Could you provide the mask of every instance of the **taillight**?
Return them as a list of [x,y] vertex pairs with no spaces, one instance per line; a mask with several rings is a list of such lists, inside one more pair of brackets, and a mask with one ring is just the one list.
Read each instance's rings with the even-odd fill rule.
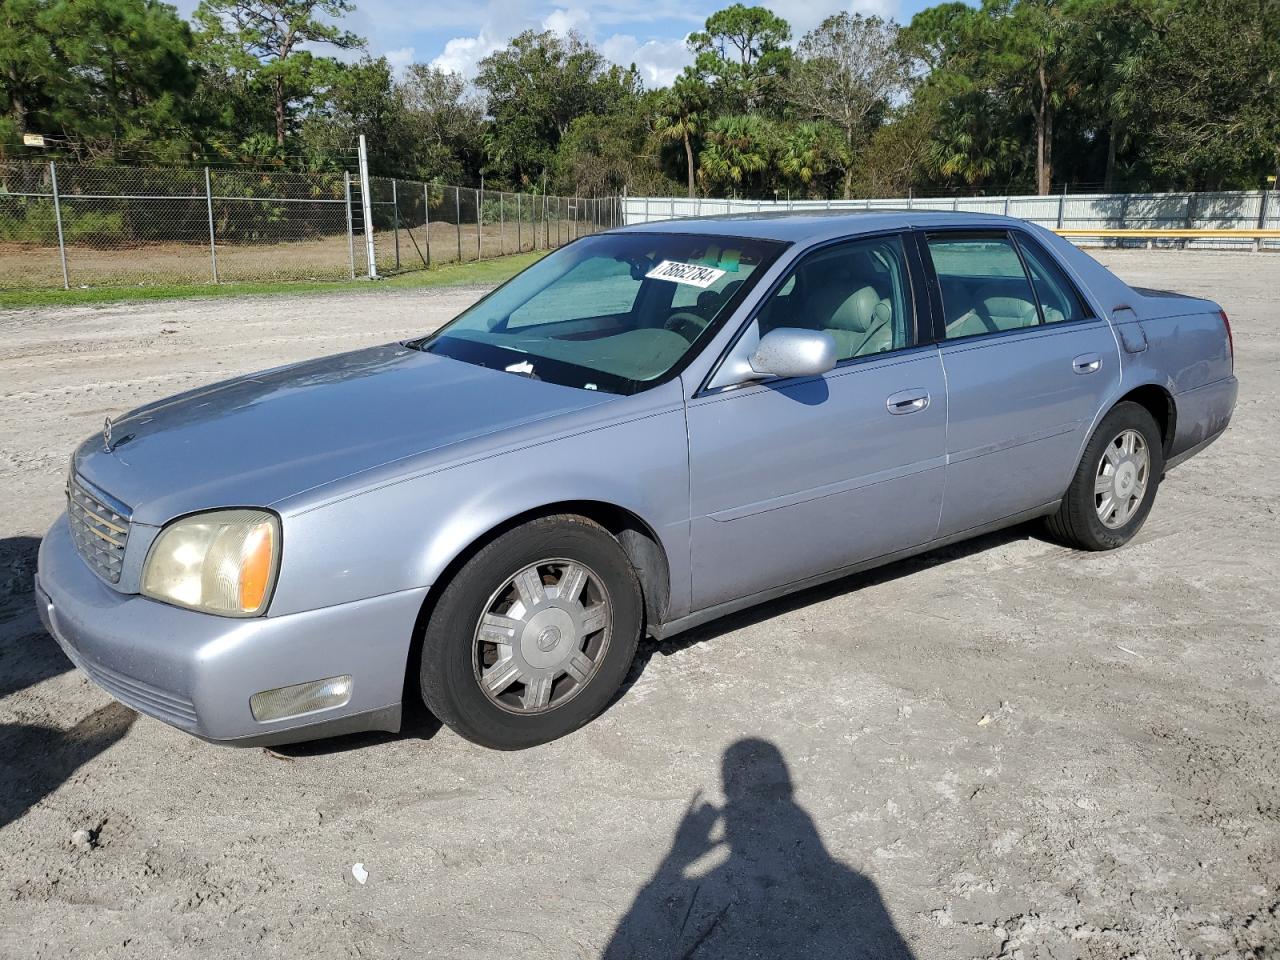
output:
[[1234,372],[1234,341],[1230,322],[1225,310],[1220,309],[1219,314],[1223,322],[1228,339],[1229,355],[1232,365],[1232,369]]

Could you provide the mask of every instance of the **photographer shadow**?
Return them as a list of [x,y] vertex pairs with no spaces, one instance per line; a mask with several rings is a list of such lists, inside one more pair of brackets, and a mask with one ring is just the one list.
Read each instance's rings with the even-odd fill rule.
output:
[[[743,739],[726,749],[721,768],[726,802],[722,810],[695,797],[678,829],[669,853],[623,917],[603,953],[604,960],[682,960],[749,957],[859,960],[909,960],[914,956],[896,928],[873,881],[829,856],[810,815],[796,802],[788,768],[778,748],[764,739]],[[720,864],[700,873],[690,870],[703,858]],[[717,825],[722,826],[723,840],[713,839]]]

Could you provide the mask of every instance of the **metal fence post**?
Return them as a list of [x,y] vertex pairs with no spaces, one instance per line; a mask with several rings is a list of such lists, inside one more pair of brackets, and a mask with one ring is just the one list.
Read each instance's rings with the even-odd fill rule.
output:
[[429,184],[423,183],[424,207],[424,225],[423,223],[426,251],[426,265],[429,269],[431,265],[431,250],[430,231],[429,208],[430,201]]
[[505,196],[504,192],[499,190],[500,232],[500,236],[499,240],[500,250],[500,255],[505,255]]
[[398,272],[401,268],[399,229],[398,198],[397,180],[392,178],[393,227],[394,245],[396,269]]
[[51,160],[49,166],[56,225],[64,290],[69,290],[69,279],[62,220],[60,209],[60,200],[56,172],[56,164]]
[[522,208],[521,195],[518,191],[515,195],[516,201],[517,240],[517,251],[523,253],[522,238]]
[[359,137],[359,170],[362,201],[362,212],[367,260],[367,274],[370,279],[378,279],[372,210],[372,201],[369,183],[366,137],[362,133]]
[[1064,225],[1065,204],[1067,185],[1064,181],[1062,193],[1059,196],[1059,200],[1057,220],[1057,228],[1062,229]]
[[483,186],[475,193],[476,197],[477,241],[477,262],[483,258],[482,237],[483,213]]
[[[1261,193],[1259,216],[1258,215],[1257,229],[1260,231],[1266,228],[1267,211],[1269,195],[1269,191],[1264,188]],[[1263,240],[1260,236],[1255,238],[1254,245],[1254,252],[1260,252],[1263,248]]]
[[354,244],[353,221],[351,209],[351,176],[350,171],[344,171],[344,190],[347,234],[348,246],[350,279],[355,280],[355,261]]
[[216,249],[215,225],[212,202],[211,180],[209,167],[205,165],[204,174],[206,189],[207,212],[212,273],[212,280],[214,284],[219,284],[219,278]]
[[460,188],[460,187],[455,186],[455,219],[457,239],[457,250],[459,264],[463,261],[462,233],[461,228]]

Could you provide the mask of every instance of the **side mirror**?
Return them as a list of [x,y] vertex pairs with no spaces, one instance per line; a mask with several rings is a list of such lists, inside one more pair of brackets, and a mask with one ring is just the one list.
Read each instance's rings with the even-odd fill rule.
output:
[[833,336],[825,331],[797,328],[777,328],[766,334],[760,341],[749,361],[752,372],[758,377],[805,377],[818,376],[834,368],[837,361],[837,349]]

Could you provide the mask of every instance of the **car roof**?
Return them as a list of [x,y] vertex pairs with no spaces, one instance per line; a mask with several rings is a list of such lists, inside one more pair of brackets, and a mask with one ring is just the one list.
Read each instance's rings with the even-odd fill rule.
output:
[[788,212],[741,213],[672,219],[625,226],[610,232],[638,232],[724,235],[791,242],[817,242],[858,234],[915,227],[967,227],[993,229],[1024,224],[1018,219],[999,215],[963,212],[879,208],[863,211],[839,211],[811,210]]

